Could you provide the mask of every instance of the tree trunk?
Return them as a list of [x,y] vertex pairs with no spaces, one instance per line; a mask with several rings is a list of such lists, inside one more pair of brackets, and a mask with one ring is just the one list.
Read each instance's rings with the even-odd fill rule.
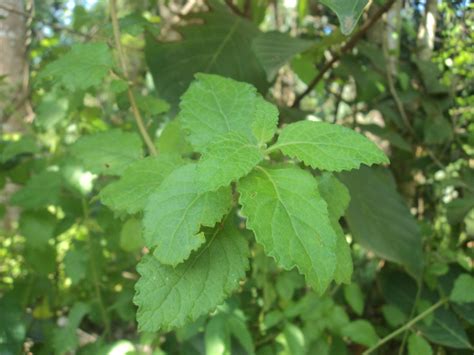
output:
[[24,11],[23,0],[0,0],[0,78],[4,78],[0,82],[0,117],[1,127],[0,131],[7,132],[21,131],[24,126],[26,113],[24,102],[26,98],[28,78],[26,51],[26,25],[27,17]]
[[422,60],[430,60],[433,52],[434,46],[436,27],[436,20],[438,12],[437,5],[437,0],[427,0],[425,7],[425,12],[418,29],[417,41],[418,53],[418,58]]

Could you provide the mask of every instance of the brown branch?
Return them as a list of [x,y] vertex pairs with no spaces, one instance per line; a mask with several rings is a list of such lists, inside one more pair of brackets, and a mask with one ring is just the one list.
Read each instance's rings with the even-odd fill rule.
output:
[[[117,11],[116,0],[109,0],[110,16],[112,21],[112,25],[114,34],[115,43],[118,54],[119,62],[125,79],[129,82],[128,72],[128,68],[124,51],[121,42],[121,37],[119,23],[117,15]],[[136,100],[130,85],[129,85],[127,90],[129,99],[134,117],[141,135],[151,155],[156,156],[157,152],[156,148],[152,140],[147,131],[142,117],[136,102]]]
[[383,6],[378,9],[376,13],[367,20],[361,27],[342,47],[339,52],[335,54],[328,62],[326,62],[322,68],[316,76],[309,84],[305,91],[298,95],[293,103],[292,107],[298,107],[302,99],[310,93],[323,77],[327,71],[331,69],[335,63],[339,61],[344,53],[351,51],[357,43],[368,31],[383,15],[385,13],[389,10],[396,0],[388,0]]
[[234,4],[232,0],[225,0],[225,2],[230,9],[237,15],[243,17],[245,17],[245,14]]

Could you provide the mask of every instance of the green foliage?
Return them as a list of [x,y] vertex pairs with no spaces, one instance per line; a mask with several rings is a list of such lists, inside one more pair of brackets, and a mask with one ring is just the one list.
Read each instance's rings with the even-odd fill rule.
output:
[[291,157],[296,158],[315,169],[319,169],[329,171],[338,171],[356,169],[362,164],[388,163],[386,156],[377,148],[375,144],[349,129],[326,123],[305,121],[288,125],[283,129],[275,146],[271,148],[272,150],[278,148],[285,154]]
[[238,287],[240,279],[244,277],[248,264],[248,249],[246,239],[229,223],[224,226],[219,226],[208,233],[207,242],[201,249],[193,253],[189,259],[175,268],[161,263],[153,256],[145,256],[138,266],[138,271],[142,276],[136,286],[137,294],[133,300],[139,306],[137,315],[140,330],[150,331],[180,327],[206,313],[212,310],[223,301],[226,296]]
[[71,153],[81,161],[86,169],[96,174],[117,175],[121,175],[128,166],[142,157],[142,144],[138,135],[134,133],[127,133],[114,130],[110,131],[82,137],[71,147]]
[[99,85],[113,65],[113,61],[111,53],[106,44],[102,43],[89,43],[87,44],[77,44],[72,47],[70,51],[57,60],[48,64],[40,74],[39,78],[47,78],[51,77],[55,83],[59,84],[72,91],[79,90],[83,90]]
[[[373,13],[391,9],[380,2],[329,0],[268,1],[263,0],[144,2],[86,2],[71,9],[72,2],[48,0],[36,3],[28,40],[30,90],[26,82],[10,84],[18,75],[0,74],[0,214],[4,219],[0,231],[0,353],[77,354],[142,353],[171,354],[465,354],[473,352],[474,290],[472,271],[474,226],[473,195],[472,50],[473,12],[466,2],[437,2],[433,50],[422,49],[425,3],[402,2],[402,10],[385,13],[372,24]],[[345,38],[354,28],[363,17],[363,30]],[[13,51],[0,58],[0,64],[13,58]]]

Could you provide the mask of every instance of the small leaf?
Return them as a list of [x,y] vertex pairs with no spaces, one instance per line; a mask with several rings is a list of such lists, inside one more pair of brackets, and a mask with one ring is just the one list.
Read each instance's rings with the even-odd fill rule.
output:
[[343,0],[321,0],[321,2],[327,6],[336,13],[340,23],[341,31],[343,34],[348,35],[352,32],[356,25],[365,7],[369,0],[355,0],[351,1]]
[[180,327],[190,321],[194,321],[200,316],[209,312],[222,303],[225,298],[238,287],[240,281],[245,275],[245,271],[248,267],[248,248],[246,240],[242,235],[229,221],[223,229],[218,228],[209,236],[203,248],[193,253],[189,259],[175,268],[162,264],[155,258],[150,255],[144,256],[137,268],[141,276],[136,286],[136,294],[133,301],[138,307],[137,317],[140,331],[156,331],[160,329],[166,330]]
[[153,254],[161,263],[175,266],[185,260],[191,252],[205,242],[204,234],[199,232],[201,225],[211,227],[230,209],[232,201],[231,191],[229,187],[222,188],[213,192],[203,190],[199,183],[199,177],[196,164],[188,164],[173,171],[150,197],[145,209],[143,222],[144,228],[144,238],[148,247],[156,247]]
[[391,304],[387,304],[382,307],[382,313],[385,319],[389,325],[393,327],[397,327],[401,325],[406,322],[406,315],[396,306]]
[[129,218],[123,225],[120,234],[120,247],[125,251],[129,252],[133,252],[141,249],[144,245],[144,241],[142,235],[142,229],[141,220],[136,218]]
[[28,181],[26,185],[12,196],[10,202],[15,205],[28,209],[37,209],[58,203],[62,180],[61,176],[58,172],[48,171],[44,171],[36,175],[33,175]]
[[73,249],[68,251],[64,259],[65,273],[70,278],[73,285],[84,279],[86,277],[88,264],[89,260],[89,255],[83,247],[79,249]]
[[265,167],[259,167],[239,182],[238,187],[242,209],[242,213],[247,219],[247,227],[253,231],[258,242],[263,245],[266,253],[275,258],[278,264],[288,270],[296,266],[306,277],[307,281],[318,293],[323,293],[333,278],[336,262],[336,235],[332,229],[327,210],[327,205],[318,193],[316,181],[309,173],[294,166],[287,165],[274,168]]
[[31,136],[23,136],[20,140],[16,141],[6,142],[5,141],[6,145],[0,155],[0,163],[4,163],[18,155],[25,154],[33,154],[39,152],[39,148],[36,143],[35,138]]
[[411,355],[432,355],[432,350],[428,342],[422,337],[418,335],[413,333],[408,339],[408,354]]
[[65,54],[55,61],[48,64],[40,73],[38,77],[40,79],[48,77],[52,77],[54,81],[62,85],[71,91],[78,90],[85,90],[93,86],[99,85],[113,65],[113,59],[109,49],[105,43],[88,43],[84,44],[75,44],[68,53]]
[[78,141],[75,142],[71,148],[71,152],[82,161],[84,167],[93,173],[111,175],[121,175],[128,166],[143,156],[141,138],[135,133],[122,132],[118,130],[111,130],[106,132],[81,137]]
[[265,143],[272,139],[277,129],[279,112],[276,106],[265,100],[261,97],[257,97],[254,115],[255,119],[252,125],[252,130],[254,135],[257,139],[260,144]]
[[353,266],[350,247],[345,238],[344,232],[339,223],[339,219],[343,216],[349,204],[350,196],[346,187],[333,175],[329,173],[324,173],[323,175],[317,178],[318,184],[318,188],[322,196],[328,205],[328,211],[332,226],[337,235],[336,248],[336,254],[337,262],[334,279],[337,283],[350,283],[353,270]]
[[462,274],[455,280],[454,287],[451,293],[450,298],[453,302],[460,303],[469,303],[474,302],[474,277],[468,274]]
[[206,354],[221,355],[231,355],[231,341],[230,332],[227,326],[227,319],[223,316],[217,315],[209,320],[205,330],[205,342]]
[[37,212],[26,212],[22,213],[19,224],[19,231],[26,239],[26,243],[33,248],[43,248],[47,246],[50,239],[54,236],[54,232],[57,222],[56,218],[53,215],[46,211],[39,211]]
[[163,154],[157,157],[148,157],[132,163],[128,166],[119,180],[108,185],[100,193],[101,202],[115,211],[132,214],[143,210],[149,197],[158,187],[162,182],[174,169],[183,164],[182,160],[179,156]]
[[357,315],[361,316],[363,312],[364,308],[364,296],[358,284],[352,283],[351,284],[344,286],[344,296],[346,300]]
[[349,337],[352,341],[369,347],[374,345],[378,342],[379,338],[374,328],[370,322],[366,320],[357,320],[348,324],[342,328],[341,333],[345,336]]
[[232,182],[246,175],[263,159],[263,155],[259,148],[254,144],[250,143],[244,136],[236,133],[230,132],[216,139],[205,151],[198,165],[198,174],[204,189],[211,191],[223,186],[228,186]]
[[268,150],[280,149],[284,154],[302,161],[306,164],[316,169],[331,171],[338,171],[355,169],[359,168],[361,164],[369,165],[389,162],[384,153],[372,142],[367,138],[347,128],[333,124],[321,122],[303,121],[290,124],[283,129],[276,144]]

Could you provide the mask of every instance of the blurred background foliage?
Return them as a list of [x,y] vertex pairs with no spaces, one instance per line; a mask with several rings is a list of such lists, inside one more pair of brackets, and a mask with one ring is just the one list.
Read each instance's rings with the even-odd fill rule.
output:
[[[104,174],[74,150],[74,142],[81,137],[118,128],[124,131],[137,131],[127,96],[128,83],[118,65],[108,2],[100,0],[0,0],[0,42],[1,46],[0,61],[0,214],[4,220],[0,232],[0,353],[181,354],[360,354],[384,339],[389,340],[376,350],[380,354],[473,354],[474,280],[472,275],[474,238],[474,9],[469,0],[420,0],[370,1],[351,36],[342,35],[336,14],[316,0],[236,0],[232,1],[170,0],[118,2],[121,41],[128,63],[128,77],[146,126],[159,152],[177,152],[186,156],[190,151],[176,117],[178,100],[196,72],[206,71],[253,83],[266,98],[280,108],[280,125],[307,118],[347,125],[371,137],[391,158],[390,168],[367,168],[337,175],[350,191],[351,201],[343,221],[355,264],[352,284],[334,287],[320,298],[305,286],[304,279],[295,271],[281,271],[257,244],[252,246],[252,266],[239,292],[214,312],[175,332],[138,333],[132,300],[137,274],[134,267],[144,251],[139,216],[116,215],[99,201],[98,192],[115,178]],[[449,296],[453,302],[434,308]],[[409,321],[420,315],[428,315],[418,322]],[[214,52],[213,62],[202,59]],[[400,328],[392,339],[383,338]]]

